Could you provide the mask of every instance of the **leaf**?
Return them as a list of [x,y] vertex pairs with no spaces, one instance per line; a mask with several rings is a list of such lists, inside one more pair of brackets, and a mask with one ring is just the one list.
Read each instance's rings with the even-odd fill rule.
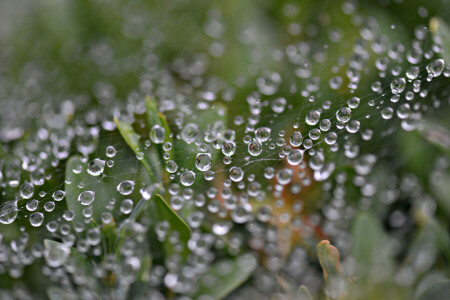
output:
[[[191,232],[189,227],[179,215],[174,211],[172,209],[160,195],[154,194],[150,201],[152,201],[154,205],[155,211],[150,211],[150,216],[156,216],[159,222],[163,221],[167,221],[170,226],[169,234],[173,232],[178,232],[179,237],[180,241],[183,246],[183,249],[181,253],[183,260],[185,260],[189,254],[189,250],[187,246],[187,243],[189,240]],[[166,255],[170,255],[176,253],[176,252],[172,244],[167,240],[164,244]]]
[[[82,275],[84,279],[78,279],[84,281],[83,284],[87,289],[88,287],[94,291],[98,290],[98,286],[97,281],[88,279],[90,274],[92,274],[93,265],[86,255],[83,254],[73,247],[69,247],[59,242],[47,239],[44,239],[44,247],[49,251],[55,247],[60,247],[62,246],[71,250],[67,259],[64,263],[65,268],[70,265],[76,269],[76,273]],[[53,299],[58,299],[56,298],[50,298]]]
[[442,56],[447,63],[449,63],[450,61],[450,28],[442,19],[438,18],[432,18],[430,21],[430,28],[434,35],[439,39],[442,44],[443,48]]
[[301,285],[298,290],[297,293],[297,300],[313,300],[313,298],[308,289],[303,285]]
[[450,154],[450,131],[445,128],[437,123],[430,120],[423,120],[423,128],[419,131],[422,137],[440,149],[449,156]]
[[324,274],[324,278],[326,279],[331,276],[336,276],[340,274],[339,253],[337,249],[333,246],[332,246],[328,240],[323,240],[316,247],[318,255],[319,261],[323,269]]
[[113,253],[115,244],[116,239],[117,241],[117,237],[116,224],[114,219],[111,215],[111,219],[107,221],[106,223],[102,217],[102,239],[104,246],[104,251],[107,253]]
[[245,254],[235,259],[225,259],[217,262],[198,280],[199,288],[192,298],[197,299],[204,295],[208,295],[214,299],[221,299],[223,298],[243,284],[251,275],[256,268],[257,264],[254,256],[250,254]]
[[[149,130],[149,134],[154,126],[158,125],[164,128],[165,134],[164,143],[169,143],[173,146],[173,142],[171,130],[169,125],[164,115],[158,111],[158,106],[156,100],[149,96],[147,96],[145,100],[146,105],[146,109],[147,123]],[[161,162],[165,161],[164,154],[166,151],[163,150],[163,144],[154,144],[153,147],[157,146],[156,147],[158,150]],[[172,148],[171,150],[167,151],[169,154],[169,159],[174,159],[174,152]],[[167,172],[162,172],[162,176],[167,175]],[[168,180],[168,178],[164,178],[164,182]]]
[[156,153],[154,148],[146,149],[139,140],[139,136],[134,130],[131,124],[118,120],[115,116],[114,120],[119,131],[121,135],[125,141],[131,149],[136,155],[144,154],[144,157],[139,161],[143,164],[152,180],[152,182],[160,182],[161,170],[161,165],[157,154]]
[[[186,124],[191,123],[191,122],[196,124],[201,132],[210,132],[216,138],[222,138],[227,125],[227,107],[220,105],[216,105],[215,107],[204,110],[200,110],[196,111],[195,115],[186,116]],[[188,144],[182,139],[177,139],[174,145],[177,155],[175,159],[178,165],[182,165],[186,168],[195,171],[195,159],[197,151],[197,147],[194,142]],[[213,149],[212,147],[206,151],[211,153],[212,165],[215,165],[216,160],[219,156],[220,150]],[[198,139],[202,139],[204,137],[199,137]]]
[[367,212],[360,212],[356,218],[353,224],[352,232],[353,236],[352,252],[353,256],[357,263],[357,277],[372,276],[385,280],[387,274],[391,272],[391,267],[390,254],[387,247],[383,247],[380,245],[386,245],[387,237],[378,218]]
[[78,300],[78,299],[77,295],[72,292],[70,292],[66,291],[61,288],[53,287],[51,287],[47,289],[47,295],[50,300]]
[[423,292],[418,298],[418,300],[437,300],[448,299],[448,298],[450,294],[450,280],[444,280],[446,281],[439,282],[433,285]]
[[328,299],[340,299],[345,292],[346,288],[346,282],[344,278],[341,274],[339,259],[339,253],[337,249],[333,246],[332,246],[328,240],[322,240],[316,247],[318,255],[319,261],[322,267],[324,275],[325,285],[326,285],[325,290]]
[[[110,202],[113,197],[116,201],[111,212],[115,222],[119,223],[127,217],[120,212],[120,207],[122,200],[126,197],[117,191],[117,187],[123,180],[134,180],[135,187],[131,194],[125,196],[132,200],[136,204],[141,197],[138,188],[149,181],[147,172],[142,172],[144,168],[142,164],[139,164],[137,159],[129,147],[120,136],[118,130],[101,136],[99,143],[101,146],[96,154],[96,158],[107,160],[111,160],[115,163],[112,168],[105,165],[102,176],[92,176],[87,171],[89,161],[82,160],[80,156],[73,156],[67,161],[65,175],[66,180],[65,187],[67,208],[75,213],[73,223],[79,222],[83,223],[85,218],[82,213],[87,206],[81,204],[78,200],[80,193],[87,191],[91,191],[95,193],[93,202],[89,205],[92,209],[92,218],[97,224],[101,224],[101,216],[107,206],[111,206]],[[118,153],[112,158],[106,157],[105,151],[106,145],[113,145]]]

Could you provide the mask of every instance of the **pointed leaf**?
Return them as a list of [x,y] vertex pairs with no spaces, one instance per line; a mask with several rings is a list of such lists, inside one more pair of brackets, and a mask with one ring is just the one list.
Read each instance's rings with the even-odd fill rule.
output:
[[255,257],[250,254],[245,254],[233,260],[229,259],[226,259],[216,262],[198,281],[199,288],[193,297],[196,299],[203,295],[208,295],[214,299],[221,299],[223,298],[243,284],[251,275],[256,268],[257,264]]
[[430,21],[430,28],[433,33],[441,42],[443,47],[443,51],[441,54],[444,59],[447,63],[447,65],[450,61],[450,26],[443,21],[442,19],[438,18],[432,18]]
[[444,280],[446,281],[439,282],[433,285],[422,293],[419,297],[418,300],[435,300],[448,299],[448,298],[450,294],[450,280]]
[[303,285],[301,285],[298,290],[297,293],[297,300],[314,300],[308,289]]
[[139,135],[136,133],[131,125],[123,121],[121,121],[116,118],[113,118],[119,131],[125,141],[136,155],[144,154],[144,157],[140,160],[146,169],[150,176],[153,182],[158,182],[161,174],[161,165],[158,156],[155,152],[155,148],[145,149],[139,139]]
[[340,274],[339,253],[337,249],[333,246],[332,246],[328,240],[323,240],[316,247],[318,255],[319,261],[323,269],[324,275],[325,280],[330,276],[336,276]]
[[[187,246],[187,243],[190,237],[190,228],[180,216],[174,211],[172,209],[160,195],[154,194],[151,200],[154,204],[155,210],[157,211],[150,212],[150,215],[156,215],[158,221],[166,221],[170,224],[170,229],[169,234],[174,231],[178,233],[180,241],[183,246],[183,249],[181,253],[183,259],[186,259],[189,254],[189,250]],[[166,252],[169,255],[175,253],[173,246],[168,240],[164,244]]]

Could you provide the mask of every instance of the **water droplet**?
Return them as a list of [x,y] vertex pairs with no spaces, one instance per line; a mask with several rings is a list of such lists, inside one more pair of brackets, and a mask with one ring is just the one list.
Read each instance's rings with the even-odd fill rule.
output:
[[261,154],[262,150],[262,144],[258,141],[254,141],[250,143],[249,142],[248,148],[248,152],[253,156],[257,156]]
[[406,82],[404,78],[397,78],[393,80],[390,85],[392,93],[395,94],[399,94],[403,92],[406,86]]
[[238,182],[242,180],[244,176],[244,171],[239,167],[231,167],[229,171],[229,175],[231,180],[235,182]]
[[98,176],[102,174],[104,170],[105,165],[105,161],[97,158],[88,163],[87,173],[93,176]]
[[20,190],[20,196],[25,199],[29,199],[33,196],[34,192],[34,188],[33,184],[29,183],[25,183],[21,185]]
[[129,214],[131,213],[133,209],[133,205],[134,205],[132,200],[130,199],[124,199],[121,204],[120,209],[120,211],[124,214]]
[[298,131],[297,131],[293,133],[292,134],[290,138],[290,142],[291,146],[295,147],[299,147],[302,144],[303,140],[302,134]]
[[294,150],[290,152],[287,158],[288,163],[292,165],[299,165],[303,158],[303,151],[302,151],[298,149],[294,149]]
[[445,64],[443,59],[437,59],[432,61],[426,66],[427,71],[431,77],[437,77],[441,75],[444,69]]
[[167,172],[171,173],[175,173],[178,169],[178,166],[175,161],[171,160],[168,160],[166,164],[166,168]]
[[18,213],[17,202],[15,201],[10,201],[3,203],[0,207],[0,223],[5,224],[11,224],[17,217]]
[[78,200],[81,204],[86,206],[91,204],[94,201],[95,197],[95,192],[93,191],[83,191],[85,192],[81,192],[78,197]]
[[316,110],[312,110],[314,111],[310,111],[306,116],[305,120],[308,125],[313,126],[317,124],[319,122],[320,118],[320,111]]
[[121,182],[120,182],[117,187],[117,191],[121,194],[124,195],[128,195],[132,193],[134,189],[135,182],[130,180],[126,180]]
[[255,130],[255,136],[256,140],[260,142],[264,142],[268,140],[270,137],[271,129],[267,127],[262,127]]
[[202,171],[206,171],[210,169],[211,167],[211,154],[207,153],[198,153],[196,157],[195,164],[198,170]]
[[195,179],[195,173],[191,171],[186,171],[182,173],[180,177],[180,182],[185,186],[190,186],[194,183]]
[[150,138],[152,142],[156,144],[160,144],[164,143],[165,135],[165,128],[160,126],[160,125],[157,124],[153,126],[150,133]]
[[115,148],[112,146],[107,146],[106,151],[106,156],[110,158],[114,157],[115,156],[117,152]]
[[51,243],[49,247],[45,249],[44,254],[44,255],[47,265],[53,268],[59,267],[64,264],[69,256],[70,252],[70,248],[63,244],[55,244]]
[[44,215],[40,212],[35,212],[31,214],[29,218],[30,224],[34,227],[38,227],[42,225],[44,219]]
[[337,120],[346,123],[344,122],[348,122],[351,118],[351,109],[347,107],[342,107],[344,108],[339,109],[336,114]]

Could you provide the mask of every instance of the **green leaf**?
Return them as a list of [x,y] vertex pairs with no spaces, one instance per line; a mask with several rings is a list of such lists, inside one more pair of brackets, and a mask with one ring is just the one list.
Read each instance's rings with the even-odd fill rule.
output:
[[434,145],[440,149],[449,156],[450,154],[450,131],[443,126],[434,121],[428,120],[423,120],[423,128],[419,131],[422,137],[426,140]]
[[450,61],[450,28],[442,19],[438,18],[432,18],[430,21],[430,28],[433,33],[441,42],[443,47],[443,51],[441,54],[444,59],[447,63],[447,65]]
[[111,215],[111,219],[106,222],[105,222],[102,217],[102,239],[104,246],[104,251],[107,253],[113,253],[114,251],[115,242],[117,239],[117,237],[116,224],[114,219]]
[[121,135],[125,141],[131,149],[136,155],[140,154],[144,154],[144,157],[139,161],[143,164],[152,180],[152,182],[160,182],[161,170],[161,164],[157,154],[154,148],[145,149],[144,145],[139,141],[139,136],[134,130],[131,124],[118,120],[115,116],[114,120],[119,131]]
[[318,244],[316,248],[318,255],[319,261],[323,269],[324,274],[324,278],[327,279],[328,277],[337,276],[340,274],[339,252],[334,246],[332,246],[328,240],[323,240]]
[[75,293],[66,291],[61,288],[53,287],[51,287],[47,289],[47,295],[50,300],[77,300],[79,299]]
[[[158,125],[164,128],[165,132],[164,143],[169,143],[173,146],[173,140],[171,130],[169,125],[164,115],[159,112],[157,103],[155,99],[149,96],[147,96],[145,100],[146,105],[146,109],[147,123],[149,130],[149,134],[152,130],[153,126]],[[157,144],[152,146],[158,149],[160,160],[161,162],[165,161],[164,155],[165,151],[163,149],[163,144]],[[169,159],[174,159],[174,153],[173,149],[168,151],[169,155]],[[162,176],[167,175],[167,172],[162,172]],[[168,178],[164,178],[163,177],[164,181],[168,181]]]
[[209,271],[198,280],[199,288],[194,295],[194,299],[198,299],[201,295],[208,295],[215,299],[221,299],[223,298],[243,284],[251,275],[256,268],[257,264],[254,256],[250,254],[245,254],[235,259],[225,259],[217,262],[208,270]]
[[[150,216],[156,216],[159,222],[163,221],[167,221],[170,226],[169,235],[173,232],[177,232],[179,236],[180,241],[183,246],[182,252],[180,253],[184,261],[186,259],[190,252],[187,246],[187,243],[190,237],[191,232],[189,227],[181,217],[174,211],[172,209],[160,195],[154,194],[150,201],[155,205],[150,208],[154,207],[155,211],[149,211]],[[176,254],[176,248],[167,240],[164,244],[166,255]]]
[[70,252],[67,258],[63,263],[66,266],[70,266],[76,269],[76,273],[84,276],[86,279],[86,281],[82,283],[88,288],[88,287],[94,291],[98,290],[98,286],[97,281],[93,280],[88,280],[89,276],[92,272],[93,265],[91,261],[83,254],[73,247],[69,247],[59,242],[47,239],[44,239],[44,246],[47,251],[50,251],[56,247],[60,247],[69,248]]
[[450,294],[450,280],[444,280],[446,281],[439,282],[433,285],[422,293],[418,298],[418,300],[437,300],[448,299],[448,298]]
[[313,300],[313,298],[308,289],[303,285],[301,285],[298,290],[297,293],[297,300]]
[[[89,160],[82,160],[80,156],[72,156],[68,161],[66,165],[65,176],[66,180],[65,187],[67,208],[75,213],[74,222],[84,222],[85,218],[82,212],[87,206],[82,205],[78,200],[80,193],[87,191],[95,192],[94,201],[89,205],[92,209],[92,218],[97,224],[101,224],[101,216],[107,206],[111,206],[111,199],[115,199],[115,203],[111,213],[118,224],[127,217],[120,212],[120,207],[122,200],[126,198],[131,199],[136,204],[141,197],[138,187],[149,182],[148,174],[144,170],[143,165],[138,163],[138,160],[129,147],[120,137],[119,132],[115,131],[101,137],[99,144],[105,148],[99,148],[96,158],[107,160],[113,160],[114,164],[112,168],[105,165],[103,174],[99,176],[92,176],[87,172]],[[117,191],[117,187],[123,180],[134,180],[135,187],[131,194],[124,196]],[[104,150],[108,144],[116,147],[117,153],[113,158],[107,158]]]
[[114,247],[116,254],[119,255],[120,253],[121,246],[127,236],[127,233],[128,225],[136,221],[145,211],[149,205],[150,201],[147,199],[142,198],[136,205],[129,216],[126,220],[126,221],[122,223],[118,231]]
[[392,265],[389,248],[384,246],[387,242],[387,237],[378,218],[371,214],[366,212],[360,212],[357,216],[353,224],[352,229],[353,238],[352,249],[353,258],[356,260],[356,276],[361,280],[367,280],[367,283],[387,280],[392,272]]
[[339,299],[345,292],[346,287],[346,283],[344,278],[341,274],[339,259],[339,253],[337,249],[333,246],[332,246],[328,240],[322,240],[316,247],[320,264],[321,264],[326,287],[325,288],[326,293],[328,298],[333,299]]

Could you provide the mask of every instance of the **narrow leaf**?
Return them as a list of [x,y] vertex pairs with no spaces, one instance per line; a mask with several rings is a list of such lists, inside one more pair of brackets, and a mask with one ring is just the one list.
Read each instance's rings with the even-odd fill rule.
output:
[[430,21],[430,28],[436,38],[438,38],[442,44],[443,48],[443,52],[441,54],[444,59],[447,63],[447,65],[450,61],[450,26],[443,21],[442,19],[438,18],[432,18]]
[[444,280],[446,281],[439,282],[433,285],[426,290],[419,296],[418,300],[437,300],[448,299],[448,298],[450,294],[450,280]]
[[303,285],[301,285],[298,290],[297,293],[297,300],[313,300],[313,298],[308,289]]
[[[170,229],[169,234],[174,231],[178,233],[180,241],[183,246],[183,250],[180,254],[182,255],[183,259],[186,259],[189,254],[189,250],[187,246],[187,243],[190,237],[190,228],[178,214],[174,211],[172,209],[160,195],[154,194],[151,200],[154,204],[156,212],[150,212],[150,215],[157,215],[158,221],[166,221],[170,224]],[[164,244],[166,252],[166,254],[170,255],[175,253],[175,250],[170,242],[166,241]]]
[[202,276],[198,282],[199,288],[195,294],[193,298],[197,299],[204,295],[208,295],[214,299],[221,299],[225,297],[244,283],[251,275],[256,268],[257,264],[254,256],[250,254],[245,254],[233,260],[229,259],[221,260],[214,264],[208,272]]

